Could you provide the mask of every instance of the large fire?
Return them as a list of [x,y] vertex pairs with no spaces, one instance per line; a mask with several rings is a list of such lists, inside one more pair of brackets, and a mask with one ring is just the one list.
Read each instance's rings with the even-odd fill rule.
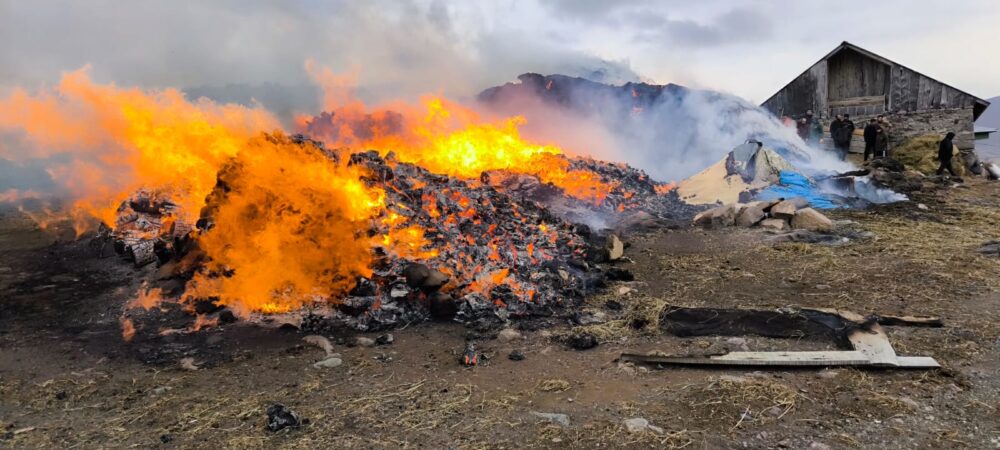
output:
[[[364,181],[365,168],[347,163],[350,153],[341,149],[333,156],[274,132],[279,122],[263,108],[216,104],[208,100],[188,101],[179,90],[146,91],[92,82],[85,69],[65,74],[56,88],[33,93],[19,89],[0,101],[0,132],[16,136],[33,151],[19,154],[11,147],[0,148],[0,156],[8,159],[51,158],[50,174],[72,201],[68,211],[81,231],[96,223],[115,224],[120,204],[141,188],[171,202],[189,216],[173,219],[193,222],[207,206],[213,222],[196,237],[205,263],[188,283],[184,298],[211,299],[242,314],[284,312],[316,302],[332,302],[352,288],[358,278],[371,275],[373,250],[377,248],[413,261],[452,257],[449,274],[461,278],[470,291],[482,291],[503,283],[529,300],[532,294],[508,279],[508,270],[490,270],[472,265],[473,257],[450,246],[442,251],[430,245],[429,230],[410,220],[412,213],[387,204],[384,190]],[[493,122],[484,121],[468,108],[431,96],[420,115],[411,108],[368,113],[355,101],[347,101],[331,114],[300,123],[331,145],[352,150],[371,148],[396,155],[394,161],[419,165],[427,170],[477,183],[483,172],[499,170],[532,175],[563,190],[570,196],[600,204],[614,186],[593,172],[570,168],[570,160],[555,146],[526,142],[517,131],[524,118],[515,117]],[[452,230],[480,223],[468,198],[449,198],[463,209],[443,211],[436,207],[434,195],[423,199],[424,214]],[[535,245],[556,246],[541,224],[537,239],[523,249],[501,247],[500,241],[487,235],[476,238],[491,251],[489,258],[499,264],[518,251],[545,256]],[[160,301],[158,291],[155,299],[145,292],[134,304],[148,308]],[[24,197],[29,193],[7,192],[3,196]]]
[[376,149],[384,153],[394,152],[401,161],[417,164],[437,173],[469,179],[478,179],[483,172],[500,170],[537,176],[542,183],[550,183],[562,189],[570,196],[599,203],[604,200],[613,187],[612,183],[602,181],[596,174],[583,170],[572,170],[563,150],[555,146],[527,142],[520,135],[518,128],[526,119],[517,116],[491,123],[482,121],[477,113],[438,97],[428,97],[423,100],[425,110],[423,114],[403,114],[386,111],[367,112],[362,105],[352,103],[329,114],[299,119],[300,128],[321,139],[330,146],[351,148],[355,150]]
[[176,89],[149,92],[93,83],[85,69],[65,74],[55,88],[34,94],[18,89],[0,102],[0,130],[21,134],[32,148],[30,153],[17,152],[13,146],[0,147],[0,156],[15,161],[31,158],[50,158],[49,171],[52,179],[59,184],[73,201],[70,211],[82,229],[95,218],[107,224],[115,224],[115,213],[121,202],[138,189],[144,187],[160,190],[187,211],[197,212],[214,185],[217,170],[243,148],[247,139],[261,132],[278,128],[278,123],[267,110],[231,105],[220,105],[207,101],[190,102]]

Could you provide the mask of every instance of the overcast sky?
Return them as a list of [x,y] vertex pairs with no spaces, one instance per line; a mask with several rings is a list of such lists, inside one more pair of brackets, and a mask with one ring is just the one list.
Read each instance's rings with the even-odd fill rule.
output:
[[[335,70],[355,73],[366,96],[376,98],[434,92],[463,97],[527,71],[603,77],[605,81],[643,80],[658,83],[675,83],[730,92],[759,103],[845,39],[982,98],[1000,95],[1000,4],[996,0],[908,1],[788,1],[720,0],[714,1],[662,0],[406,1],[142,1],[64,1],[0,0],[0,91],[16,85],[32,87],[58,80],[60,72],[90,64],[96,80],[148,87],[170,86],[212,93],[215,86],[256,87],[260,96],[270,95],[259,87],[302,87],[310,84],[303,62],[310,58]],[[278,90],[276,95],[292,95],[294,90]]]

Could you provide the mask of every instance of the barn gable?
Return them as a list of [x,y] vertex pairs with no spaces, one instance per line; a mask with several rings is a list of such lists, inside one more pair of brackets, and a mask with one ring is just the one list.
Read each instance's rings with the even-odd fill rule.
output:
[[902,113],[936,109],[973,109],[973,119],[977,119],[989,105],[987,101],[927,76],[848,42],[844,42],[763,103],[762,106],[778,115],[799,116],[811,109],[826,117],[843,111],[862,116],[884,113]]
[[857,123],[880,114],[887,114],[895,125],[889,139],[898,142],[909,137],[925,134],[942,134],[951,130],[959,134],[956,142],[962,149],[974,148],[973,124],[989,105],[987,101],[847,42],[843,42],[764,102],[762,106],[776,115],[798,118],[810,109],[825,122],[836,114],[849,113]]

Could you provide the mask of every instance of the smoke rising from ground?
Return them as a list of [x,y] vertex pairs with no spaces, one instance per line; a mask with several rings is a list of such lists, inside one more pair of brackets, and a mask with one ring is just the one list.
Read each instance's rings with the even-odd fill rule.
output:
[[661,86],[631,83],[619,86],[611,86],[577,78],[524,74],[519,82],[484,91],[480,96],[481,103],[500,115],[520,114],[526,116],[525,135],[540,141],[558,143],[570,153],[606,160],[624,162],[643,169],[660,181],[681,180],[718,161],[736,146],[750,139],[757,139],[785,154],[797,166],[806,172],[849,171],[853,166],[834,157],[830,152],[810,147],[796,134],[795,129],[784,125],[767,111],[736,96],[709,91],[689,89],[674,85]]

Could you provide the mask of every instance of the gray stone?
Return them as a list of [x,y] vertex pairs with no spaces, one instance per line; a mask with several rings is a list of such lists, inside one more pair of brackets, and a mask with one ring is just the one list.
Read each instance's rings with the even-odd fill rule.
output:
[[624,255],[624,245],[622,241],[616,235],[612,234],[608,238],[606,245],[609,260],[614,261],[621,259]]
[[766,229],[780,231],[784,231],[790,228],[786,220],[782,219],[773,218],[769,218],[764,220],[759,223],[760,227]]
[[439,288],[445,284],[450,280],[450,277],[442,272],[432,269],[429,274],[427,278],[423,281],[422,287],[429,289],[434,289]]
[[918,203],[917,206],[918,209],[925,210],[929,210],[929,207],[926,205],[922,203]]
[[919,409],[919,403],[909,397],[900,397],[899,400],[902,403],[915,410]]
[[632,433],[640,433],[650,431],[657,433],[662,433],[664,430],[660,427],[654,426],[649,423],[647,419],[641,418],[632,418],[624,421],[624,424],[627,430]]
[[743,346],[747,344],[747,340],[745,338],[739,337],[733,337],[726,339],[726,343],[730,345],[739,346]]
[[703,212],[695,216],[694,220],[694,224],[710,228],[718,228],[731,226],[735,226],[738,207],[736,204],[720,206]]
[[742,208],[736,218],[736,225],[743,227],[751,227],[759,223],[766,218],[766,214],[761,203],[757,202],[749,204]]
[[531,414],[546,421],[554,423],[564,427],[568,427],[571,423],[568,415],[559,413],[548,413],[533,411],[531,411]]
[[376,343],[375,340],[367,337],[357,337],[355,341],[355,344],[362,347],[374,347]]
[[782,416],[785,412],[785,408],[778,405],[774,405],[764,410],[763,412],[768,415],[774,417],[778,417]]
[[407,283],[410,287],[419,288],[435,289],[440,287],[448,282],[450,277],[441,272],[431,268],[423,264],[417,263],[412,263],[402,270]]
[[602,311],[592,310],[585,310],[578,313],[574,316],[574,321],[583,326],[590,325],[594,325],[606,323],[608,319],[607,314]]
[[810,231],[817,231],[826,232],[832,230],[833,224],[831,220],[821,213],[811,208],[804,208],[795,212],[791,222],[792,229],[804,229]]
[[523,335],[516,330],[512,328],[505,328],[498,333],[497,337],[504,341],[511,341],[521,339]]
[[833,450],[831,449],[833,448],[826,444],[814,441],[809,444],[808,449],[811,450]]
[[343,363],[342,359],[339,356],[339,354],[335,354],[335,355],[325,359],[317,362],[313,364],[313,367],[318,369],[325,368],[335,368],[341,366]]
[[396,284],[391,286],[390,291],[390,297],[395,298],[401,298],[405,297],[409,295],[409,291],[404,285]]
[[782,201],[770,208],[770,213],[771,217],[790,220],[794,216],[796,211],[809,205],[805,199],[798,197]]

